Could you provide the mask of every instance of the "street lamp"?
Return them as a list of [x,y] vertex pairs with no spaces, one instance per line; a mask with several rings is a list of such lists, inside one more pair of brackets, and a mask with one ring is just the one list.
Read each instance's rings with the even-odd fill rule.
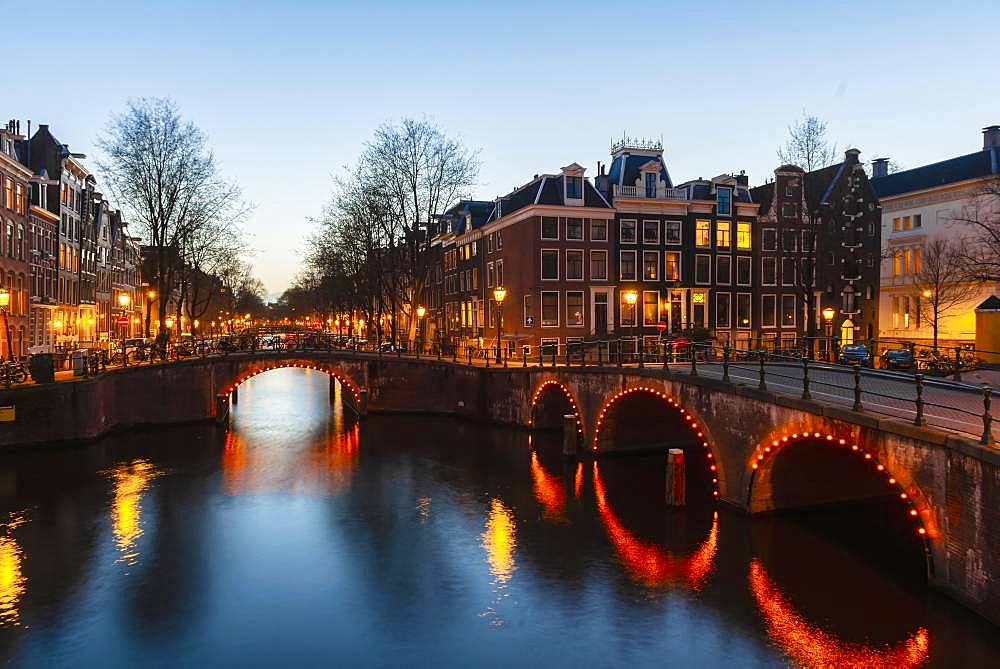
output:
[[624,297],[632,312],[632,329],[633,339],[636,339],[637,321],[637,313],[636,306],[638,298],[637,292],[634,290],[629,290],[624,293]]
[[497,365],[501,363],[501,348],[502,326],[502,307],[507,291],[502,285],[498,285],[493,291],[493,295],[497,305],[496,311],[497,325],[497,338],[496,361]]
[[835,311],[832,307],[827,307],[822,310],[822,315],[824,319],[826,332],[828,353],[832,358],[833,351],[832,348],[832,322],[835,315]]
[[3,320],[4,333],[6,340],[7,355],[9,360],[13,360],[12,346],[10,338],[10,332],[8,322],[8,314],[7,312],[10,301],[11,294],[7,288],[0,287],[0,312],[2,312]]
[[419,350],[422,350],[424,333],[423,332],[422,321],[426,313],[425,306],[421,305],[417,307],[416,312],[418,319],[417,327],[419,336],[418,341]]

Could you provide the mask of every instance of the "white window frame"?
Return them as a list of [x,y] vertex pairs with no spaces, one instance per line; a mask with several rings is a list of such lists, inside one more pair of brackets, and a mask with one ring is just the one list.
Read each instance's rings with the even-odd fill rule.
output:
[[[540,251],[540,259],[539,257],[540,265],[539,267],[540,271],[539,276],[542,281],[559,281],[560,272],[559,271],[560,267],[559,262],[559,249],[543,248]],[[544,273],[544,266],[543,259],[546,252],[554,252],[556,255],[556,261],[555,265],[557,272],[556,271],[557,276],[554,278],[545,278]]]
[[[565,240],[573,242],[583,242],[586,238],[586,223],[587,219],[575,216],[565,218],[566,233]],[[581,234],[579,238],[571,237],[569,235],[569,222],[570,218],[576,219],[580,221],[580,232]]]
[[[732,249],[734,244],[734,238],[733,221],[728,219],[722,221],[718,220],[715,221],[715,232],[716,236],[715,241],[715,248],[720,249],[726,249],[727,251]],[[729,226],[727,238],[727,243],[724,245],[719,244],[719,224],[724,224]]]
[[[586,274],[584,263],[586,259],[586,255],[583,249],[565,249],[565,280],[574,282],[579,281],[584,281]],[[579,254],[580,260],[580,274],[579,278],[570,278],[569,265],[570,254]]]
[[[782,257],[781,262],[781,276],[780,278],[782,286],[794,286],[796,282],[796,277],[797,273],[794,258],[788,257]],[[786,261],[790,262],[792,271],[791,274],[791,281],[786,283],[784,267]]]
[[[701,249],[708,248],[712,248],[712,242],[713,228],[711,219],[696,219],[695,224],[694,236],[695,248]],[[707,223],[707,234],[708,244],[699,244],[699,223]]]
[[[778,277],[778,260],[776,256],[765,256],[761,258],[761,286],[773,286],[777,285]],[[774,278],[774,282],[766,282],[765,280],[766,274],[764,270],[765,264],[770,261],[774,266],[774,270],[773,274]]]
[[[661,319],[661,315],[660,292],[657,290],[643,290],[641,293],[641,305],[640,309],[643,313],[642,323],[642,327],[653,327],[657,326]],[[645,316],[645,296],[651,294],[656,295],[656,317],[654,322],[647,322]]]
[[[760,327],[762,328],[773,329],[777,327],[777,310],[778,298],[777,294],[771,293],[766,293],[761,295],[760,314]],[[772,315],[772,322],[769,326],[765,317],[766,312],[765,305],[765,298],[771,298],[772,302],[771,317]]]
[[[660,260],[660,255],[659,251],[642,250],[643,259],[642,268],[642,274],[641,281],[648,282],[659,282],[660,280],[659,264]],[[656,269],[656,276],[651,279],[647,279],[645,275],[646,257],[647,254],[655,255],[656,258],[654,266]]]
[[[642,224],[642,232],[643,234],[642,243],[647,244],[660,245],[660,220],[643,219]],[[656,236],[654,240],[646,240],[645,235],[647,223],[651,223],[655,229],[656,233]]]
[[[732,279],[733,265],[732,256],[728,254],[718,254],[716,257],[716,266],[715,271],[716,283],[717,285],[728,286],[732,285]],[[727,279],[722,282],[722,275],[719,269],[719,262],[724,259],[728,260],[729,264],[729,270]]]
[[[608,242],[609,222],[607,219],[590,219],[590,226],[589,224],[590,231],[590,241]],[[601,223],[602,221],[604,224],[604,230],[605,230],[603,238],[597,238],[593,236],[594,226],[595,223]]]
[[[683,221],[677,220],[664,220],[663,241],[664,245],[676,246],[681,245],[683,241]],[[677,224],[678,237],[677,241],[669,241],[667,233],[667,225]]]
[[[694,285],[711,285],[712,269],[712,254],[695,254]],[[703,257],[707,259],[708,275],[707,279],[703,281],[698,281],[698,259]]]
[[[540,233],[540,239],[544,241],[559,241],[560,237],[560,222],[559,217],[545,216],[539,217]],[[556,237],[544,237],[544,223],[546,218],[554,218],[556,221]]]
[[567,312],[566,328],[584,328],[586,325],[586,314],[585,291],[579,290],[566,290],[566,296],[567,298],[564,302],[565,306],[569,309],[569,294],[576,294],[580,295],[581,315],[581,323],[578,325],[570,323],[568,314]]
[[[753,247],[753,225],[751,221],[742,221],[736,220],[734,226],[734,233],[733,242],[735,250],[740,251],[751,251]],[[748,228],[748,233],[747,235],[748,243],[745,247],[740,245],[740,226],[745,224]]]
[[[735,325],[736,329],[743,330],[750,330],[752,327],[752,293],[743,292],[743,293],[738,292],[736,295],[736,299],[734,303],[734,314],[736,317],[737,322]],[[741,296],[745,296],[749,307],[749,314],[748,323],[745,325],[739,322],[739,303],[741,299]]]
[[[715,327],[721,329],[730,329],[732,326],[732,310],[733,306],[731,294],[730,292],[715,292],[715,310],[714,319]],[[720,312],[719,307],[719,298],[725,296],[728,301],[726,324],[720,326],[718,317]]]
[[[665,251],[663,255],[664,262],[663,271],[664,269],[663,278],[664,281],[675,281],[680,282],[682,278],[682,273],[683,253],[678,250],[676,251]],[[666,260],[669,255],[673,255],[677,257],[677,276],[675,279],[669,278],[668,279],[667,272]]]
[[[769,227],[767,228],[763,228],[761,232],[761,250],[767,252],[776,252],[778,247],[778,233],[777,228]],[[773,237],[774,243],[771,248],[768,248],[766,244],[766,238],[769,233],[773,233]]]
[[[558,328],[561,321],[560,319],[561,299],[560,291],[556,290],[545,290],[540,291],[539,312],[539,324],[541,328]],[[555,294],[557,298],[556,313],[557,318],[555,324],[545,324],[544,315],[544,296],[547,294]]]
[[[637,243],[638,237],[638,223],[637,219],[619,219],[619,244],[626,244],[633,245]],[[632,223],[634,227],[634,239],[631,241],[624,241],[622,231],[625,223]]]
[[[609,271],[608,250],[596,250],[592,249],[590,252],[590,259],[591,263],[589,268],[590,272],[590,281],[609,281]],[[603,277],[597,277],[593,276],[593,261],[595,254],[604,256],[604,264],[605,268]]]
[[[753,283],[752,278],[752,256],[747,256],[736,256],[736,261],[735,265],[736,275],[734,281],[737,286],[745,287],[752,286]],[[745,262],[749,269],[748,281],[744,283],[739,281],[740,273],[740,266],[741,262]]]
[[622,269],[625,264],[621,262],[621,258],[626,254],[631,254],[633,257],[633,265],[638,275],[638,267],[635,261],[637,254],[637,250],[631,249],[633,250],[620,250],[619,255],[619,281],[636,281],[636,276],[627,278],[622,275]]
[[[797,326],[796,305],[797,296],[794,294],[786,294],[781,294],[781,309],[782,319],[780,324],[782,328],[794,328]],[[792,310],[791,308],[792,321],[789,325],[784,323],[785,302],[788,297],[792,300]]]
[[[735,194],[734,189],[730,187],[716,186],[716,215],[718,216],[733,217],[734,203],[733,201]],[[724,213],[719,212],[718,201],[718,193],[723,190],[728,191],[729,195],[729,208],[728,212]]]

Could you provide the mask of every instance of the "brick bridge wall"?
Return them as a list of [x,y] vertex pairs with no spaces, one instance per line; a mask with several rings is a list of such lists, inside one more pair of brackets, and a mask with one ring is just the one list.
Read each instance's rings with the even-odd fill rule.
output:
[[274,367],[305,366],[336,375],[356,398],[366,390],[368,412],[410,412],[443,414],[528,427],[531,423],[533,399],[545,383],[568,398],[579,419],[581,451],[594,453],[612,442],[599,433],[614,406],[636,392],[654,396],[679,415],[694,435],[705,444],[703,466],[716,466],[718,497],[725,502],[752,513],[799,505],[848,500],[877,493],[844,479],[840,486],[805,483],[793,495],[775,490],[774,466],[782,447],[797,440],[824,441],[848,450],[883,477],[885,493],[900,495],[915,513],[915,528],[924,530],[932,582],[1000,624],[1000,452],[969,440],[891,420],[706,379],[654,370],[577,368],[480,368],[434,361],[327,354],[302,355],[262,354],[254,357],[238,355],[116,370],[94,379],[0,391],[0,406],[15,406],[16,421],[0,424],[0,445],[36,444],[96,438],[109,431],[126,427],[213,419],[218,395],[224,396],[245,379]]

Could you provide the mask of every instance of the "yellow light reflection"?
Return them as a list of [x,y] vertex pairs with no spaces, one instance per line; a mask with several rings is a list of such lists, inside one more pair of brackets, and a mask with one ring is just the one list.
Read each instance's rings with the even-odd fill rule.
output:
[[105,474],[110,476],[114,483],[114,499],[112,503],[112,523],[116,546],[121,554],[120,560],[131,565],[136,563],[138,556],[137,543],[143,532],[141,518],[141,506],[142,496],[151,482],[159,473],[152,464],[144,460],[136,460],[130,463],[120,465]]
[[574,494],[576,499],[580,499],[581,494],[582,490],[583,478],[583,463],[578,461],[575,475],[574,486]]
[[491,503],[485,525],[485,529],[481,536],[483,548],[486,552],[490,570],[494,577],[497,584],[505,584],[510,580],[516,568],[514,552],[516,547],[516,524],[512,513],[503,504],[499,499],[493,498]]
[[530,466],[535,497],[543,507],[543,517],[552,520],[565,520],[565,494],[561,481],[556,477],[550,474],[541,466],[536,453],[532,451]]
[[902,643],[882,648],[875,648],[867,645],[845,642],[834,635],[808,623],[781,593],[779,589],[769,578],[762,564],[756,559],[750,563],[749,581],[752,593],[765,620],[768,633],[782,651],[798,665],[812,667],[884,667],[905,668],[921,666],[927,662],[929,657],[929,632],[924,628],[920,628]]
[[712,571],[717,548],[718,522],[718,512],[714,513],[711,528],[705,541],[689,556],[676,555],[656,544],[643,541],[627,530],[615,514],[607,500],[604,485],[595,461],[594,466],[594,489],[599,513],[610,539],[631,577],[638,582],[648,587],[663,587],[677,584],[686,583],[695,590],[700,589]]
[[5,533],[0,538],[0,627],[11,626],[11,627],[20,625],[19,610],[19,605],[26,588],[26,579],[21,569],[23,554],[19,546],[10,533],[15,528],[26,521],[23,516],[13,514],[7,523],[0,524],[0,529]]

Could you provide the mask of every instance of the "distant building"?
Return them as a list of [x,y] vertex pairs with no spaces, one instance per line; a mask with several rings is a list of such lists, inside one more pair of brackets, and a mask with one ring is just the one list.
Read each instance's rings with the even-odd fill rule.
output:
[[[979,194],[985,184],[1000,183],[1000,125],[984,128],[982,150],[912,169],[888,174],[888,159],[874,160],[872,184],[882,204],[882,258],[880,311],[881,337],[928,343],[933,335],[930,321],[922,311],[920,290],[915,284],[915,273],[921,270],[925,243],[939,235],[967,239],[971,231],[960,220],[974,215],[989,216],[984,207],[996,206],[996,202],[984,202]],[[997,285],[985,285],[962,305],[943,317],[939,326],[939,341],[944,344],[962,344],[975,342],[975,307],[997,291]]]
[[[496,204],[492,201],[462,200],[450,208],[439,218],[431,248],[440,248],[438,266],[435,272],[435,286],[439,289],[441,309],[435,316],[436,326],[442,342],[455,345],[481,345],[483,335],[485,289],[484,274],[486,270],[485,246],[480,230]],[[490,270],[496,272],[495,265],[490,264]]]
[[28,344],[27,329],[28,323],[29,295],[28,233],[29,183],[32,172],[18,160],[18,147],[23,138],[20,134],[20,122],[12,121],[0,128],[0,286],[9,291],[10,297],[6,312],[6,328],[0,321],[0,352],[5,360],[9,355],[19,357],[27,354]]

